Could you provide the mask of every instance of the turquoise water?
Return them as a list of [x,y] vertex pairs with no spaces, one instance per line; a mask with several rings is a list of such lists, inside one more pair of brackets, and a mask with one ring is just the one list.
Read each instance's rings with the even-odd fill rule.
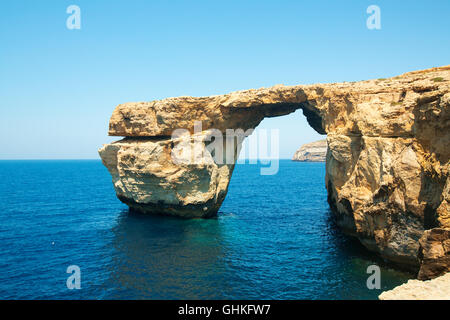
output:
[[[327,203],[324,183],[325,165],[321,163],[303,163],[281,160],[279,174],[261,177],[258,165],[237,165],[229,188],[229,192],[217,218],[206,220],[189,220],[132,214],[116,199],[109,174],[100,161],[0,161],[0,299],[376,299],[381,292],[407,281],[412,275],[390,269],[364,249],[356,240],[344,236],[335,226]],[[381,290],[370,290],[366,288],[367,266],[377,264],[381,266]],[[78,265],[81,271],[81,290],[68,290],[66,284],[67,276],[66,270],[69,265]]]

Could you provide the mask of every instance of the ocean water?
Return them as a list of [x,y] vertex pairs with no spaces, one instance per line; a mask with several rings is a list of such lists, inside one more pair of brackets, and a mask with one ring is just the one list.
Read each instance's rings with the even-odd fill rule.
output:
[[[99,160],[86,161],[0,161],[0,299],[376,299],[380,293],[407,281],[413,275],[393,270],[364,249],[357,240],[344,236],[334,224],[326,199],[326,190],[324,185],[325,165],[321,163],[303,163],[281,160],[278,175],[261,177],[259,165],[244,164],[236,166],[227,196],[217,218],[190,220],[133,214],[116,198],[109,174]],[[377,264],[381,267],[381,290],[369,290],[366,285],[368,265]],[[80,266],[81,274],[81,289],[68,290],[66,281],[70,275],[66,271],[70,265]]]

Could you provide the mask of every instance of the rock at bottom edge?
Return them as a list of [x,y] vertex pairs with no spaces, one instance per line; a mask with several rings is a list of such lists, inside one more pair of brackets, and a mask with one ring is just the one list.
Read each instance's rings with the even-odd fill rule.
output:
[[450,300],[450,272],[440,277],[430,280],[425,281],[417,280],[410,280],[405,284],[398,286],[391,290],[381,293],[379,297],[380,300]]

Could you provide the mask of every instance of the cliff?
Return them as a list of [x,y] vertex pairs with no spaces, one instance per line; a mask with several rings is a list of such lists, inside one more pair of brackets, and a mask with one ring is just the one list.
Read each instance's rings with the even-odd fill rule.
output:
[[[229,94],[198,98],[190,97],[169,98],[150,102],[125,103],[116,107],[110,121],[109,134],[127,138],[102,147],[99,152],[104,164],[111,173],[117,196],[132,209],[144,212],[190,217],[207,217],[215,215],[225,196],[242,141],[266,117],[282,116],[301,108],[310,125],[320,134],[327,134],[326,183],[329,204],[335,214],[338,225],[346,232],[357,237],[366,247],[387,259],[418,270],[419,266],[419,241],[425,230],[450,227],[449,165],[450,147],[450,66],[406,73],[393,78],[342,83],[271,87],[234,92]],[[241,133],[231,139],[225,139],[223,143],[232,155],[214,154],[208,152],[220,135],[241,128]]]
[[420,269],[417,277],[422,280],[432,279],[437,276],[450,272],[450,229],[440,228],[435,228],[425,231],[419,241],[419,252],[418,256],[420,261]]
[[391,290],[383,292],[379,297],[380,300],[450,300],[450,273],[446,274],[432,280],[425,281],[415,280],[410,280],[406,283]]
[[305,144],[300,147],[295,153],[292,159],[293,161],[310,162],[322,162],[326,161],[327,143],[326,139],[317,141]]

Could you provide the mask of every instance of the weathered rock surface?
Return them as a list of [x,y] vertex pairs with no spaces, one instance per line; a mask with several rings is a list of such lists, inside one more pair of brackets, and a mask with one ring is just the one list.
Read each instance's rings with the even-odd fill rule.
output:
[[300,147],[295,153],[292,160],[296,161],[307,162],[322,162],[326,161],[327,143],[326,139],[317,141],[305,144]]
[[405,284],[399,286],[391,290],[383,292],[379,297],[380,300],[450,300],[450,272],[432,280],[425,281],[415,280],[410,280]]
[[110,172],[118,198],[132,209],[140,212],[162,214],[189,218],[198,217],[209,217],[215,215],[225,197],[230,179],[234,168],[234,164],[217,164],[208,152],[205,152],[193,162],[194,152],[182,152],[186,150],[176,146],[191,145],[197,137],[204,152],[205,141],[208,137],[208,132],[204,131],[200,135],[192,136],[185,135],[177,139],[157,138],[126,138],[110,144],[104,145],[99,151],[103,162]]
[[[406,73],[394,78],[345,83],[285,86],[240,91],[222,95],[198,98],[188,97],[170,98],[158,101],[120,104],[114,111],[110,121],[109,135],[130,137],[104,147],[99,151],[103,161],[111,173],[118,197],[132,208],[144,212],[153,212],[188,217],[201,217],[214,215],[225,196],[234,163],[224,164],[204,160],[194,164],[174,164],[169,157],[178,142],[170,136],[176,128],[194,132],[195,122],[201,120],[203,129],[199,136],[207,137],[214,128],[224,132],[228,129],[252,129],[264,118],[284,115],[301,108],[309,123],[318,133],[327,134],[326,186],[328,191],[328,200],[336,216],[338,224],[347,232],[359,238],[365,246],[392,261],[408,266],[417,271],[419,266],[419,240],[426,229],[450,227],[449,163],[450,149],[450,66]],[[201,150],[207,150],[209,141],[206,137],[201,144]]]
[[436,228],[430,230],[426,230],[419,241],[420,246],[419,251],[419,258],[421,265],[418,277],[419,279],[424,280],[431,279],[446,273],[450,271],[450,229]]

